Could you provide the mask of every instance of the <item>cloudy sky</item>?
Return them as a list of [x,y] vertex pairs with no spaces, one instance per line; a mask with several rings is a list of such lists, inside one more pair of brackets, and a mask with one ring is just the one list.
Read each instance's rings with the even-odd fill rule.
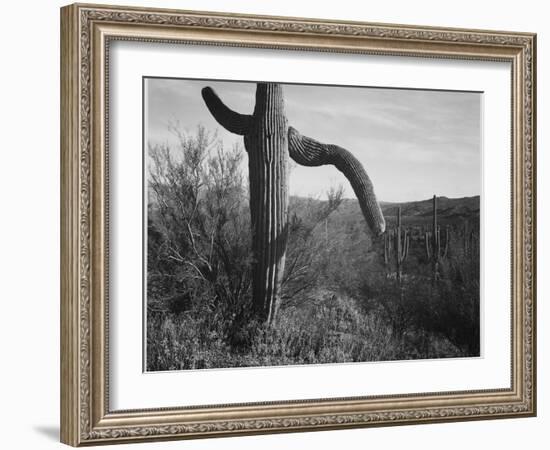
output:
[[[452,197],[479,195],[481,188],[481,93],[376,88],[297,85],[284,85],[286,111],[289,123],[305,135],[325,143],[337,144],[349,150],[361,161],[374,184],[378,199],[382,201],[407,201],[427,199],[433,195]],[[207,109],[200,94],[201,87],[212,86],[227,105],[238,112],[250,114],[254,109],[255,83],[147,78],[145,82],[146,140],[151,143],[172,143],[176,140],[167,125],[176,123],[188,132],[193,132],[200,123],[210,130],[217,130],[218,136],[228,149],[236,142],[242,143],[242,137],[229,133],[215,121]],[[353,192],[346,179],[332,166],[308,168],[292,164],[290,183],[291,195],[323,197],[329,186],[344,186],[346,197],[353,197]]]

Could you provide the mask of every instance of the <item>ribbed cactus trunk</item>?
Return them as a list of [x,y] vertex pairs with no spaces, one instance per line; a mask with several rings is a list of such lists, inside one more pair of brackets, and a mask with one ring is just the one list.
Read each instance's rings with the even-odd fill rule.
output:
[[368,225],[378,235],[384,232],[385,221],[375,195],[372,183],[360,162],[348,151],[338,146],[323,144],[300,134],[287,124],[283,97],[282,86],[275,83],[257,83],[256,104],[252,115],[240,114],[228,108],[211,88],[207,87],[202,90],[202,95],[207,107],[216,120],[230,132],[244,136],[244,141],[249,161],[250,207],[252,230],[252,249],[254,258],[252,287],[254,311],[260,320],[271,323],[275,320],[280,300],[288,233],[288,162],[289,156],[299,164],[307,166],[333,165],[347,177],[356,195]]
[[282,87],[277,84],[259,84],[256,93],[256,104],[250,131],[244,139],[249,159],[250,207],[252,226],[252,249],[255,260],[253,268],[253,302],[256,314],[270,323],[275,317],[278,309],[285,262],[285,256],[287,241],[288,179],[288,159],[287,120],[285,114]]

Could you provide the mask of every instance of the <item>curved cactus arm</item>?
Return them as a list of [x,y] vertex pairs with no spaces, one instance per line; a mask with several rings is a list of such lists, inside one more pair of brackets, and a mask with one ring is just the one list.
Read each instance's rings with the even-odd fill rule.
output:
[[252,116],[238,113],[232,110],[226,106],[213,89],[209,87],[204,87],[201,92],[204,101],[209,111],[219,124],[232,133],[240,135],[244,135],[248,133],[251,127],[252,120]]
[[373,232],[380,236],[385,230],[385,220],[375,194],[373,185],[364,168],[357,158],[347,150],[336,145],[324,144],[302,135],[293,127],[288,128],[288,145],[290,157],[297,163],[304,166],[310,166],[333,165],[347,177],[359,202],[362,211],[367,223]]

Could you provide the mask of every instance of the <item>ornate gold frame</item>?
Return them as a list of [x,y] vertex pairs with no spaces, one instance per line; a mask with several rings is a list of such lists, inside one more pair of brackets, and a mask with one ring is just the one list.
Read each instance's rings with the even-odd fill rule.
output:
[[[61,9],[61,395],[61,441],[74,446],[151,440],[207,437],[480,419],[532,416],[536,413],[535,265],[536,261],[535,72],[536,35],[526,33],[423,27],[291,18],[75,4]],[[111,412],[108,405],[107,372],[108,338],[106,327],[108,305],[106,300],[107,272],[106,210],[107,154],[106,66],[110,41],[115,39],[167,42],[189,42],[219,45],[428,57],[509,61],[512,67],[512,311],[512,386],[508,389],[442,393],[413,394],[400,396],[244,404],[240,405]]]

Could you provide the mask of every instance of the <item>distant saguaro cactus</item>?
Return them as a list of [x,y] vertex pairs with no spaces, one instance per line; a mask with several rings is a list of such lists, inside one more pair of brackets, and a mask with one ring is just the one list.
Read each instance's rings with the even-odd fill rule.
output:
[[386,233],[384,241],[384,260],[386,265],[390,267],[393,252],[395,256],[396,277],[398,282],[402,281],[403,265],[404,261],[407,259],[409,246],[409,235],[407,229],[403,229],[401,215],[401,207],[398,207],[397,214],[397,223],[395,229]]
[[375,195],[372,183],[360,162],[348,151],[335,145],[323,144],[304,136],[288,125],[285,110],[282,85],[275,83],[257,83],[256,102],[252,115],[239,114],[227,107],[210,87],[203,88],[202,95],[208,109],[218,123],[231,132],[243,136],[249,162],[250,204],[252,235],[252,251],[254,256],[253,273],[253,303],[256,315],[262,320],[270,324],[275,319],[280,299],[288,234],[288,179],[289,175],[288,162],[289,155],[299,165],[310,166],[333,165],[345,175],[354,190],[367,223],[378,236],[385,231],[385,221]]
[[393,234],[392,230],[389,230],[385,233],[384,238],[384,262],[386,266],[390,265],[391,256],[393,244]]
[[438,224],[437,215],[437,198],[434,194],[433,199],[433,213],[432,232],[425,232],[425,242],[427,259],[431,260],[434,279],[438,279],[439,275],[439,263],[441,259],[446,258],[447,254],[450,237],[449,228],[446,226],[445,233],[445,244],[442,246],[440,227]]
[[400,283],[402,276],[402,266],[408,255],[409,243],[409,237],[407,229],[403,230],[403,241],[402,238],[401,207],[399,207],[398,210],[397,222],[396,237],[396,252],[397,274],[397,278]]
[[479,257],[479,239],[474,230],[475,229],[469,230],[468,222],[467,221],[464,223],[463,236],[463,251],[464,257],[475,258]]

